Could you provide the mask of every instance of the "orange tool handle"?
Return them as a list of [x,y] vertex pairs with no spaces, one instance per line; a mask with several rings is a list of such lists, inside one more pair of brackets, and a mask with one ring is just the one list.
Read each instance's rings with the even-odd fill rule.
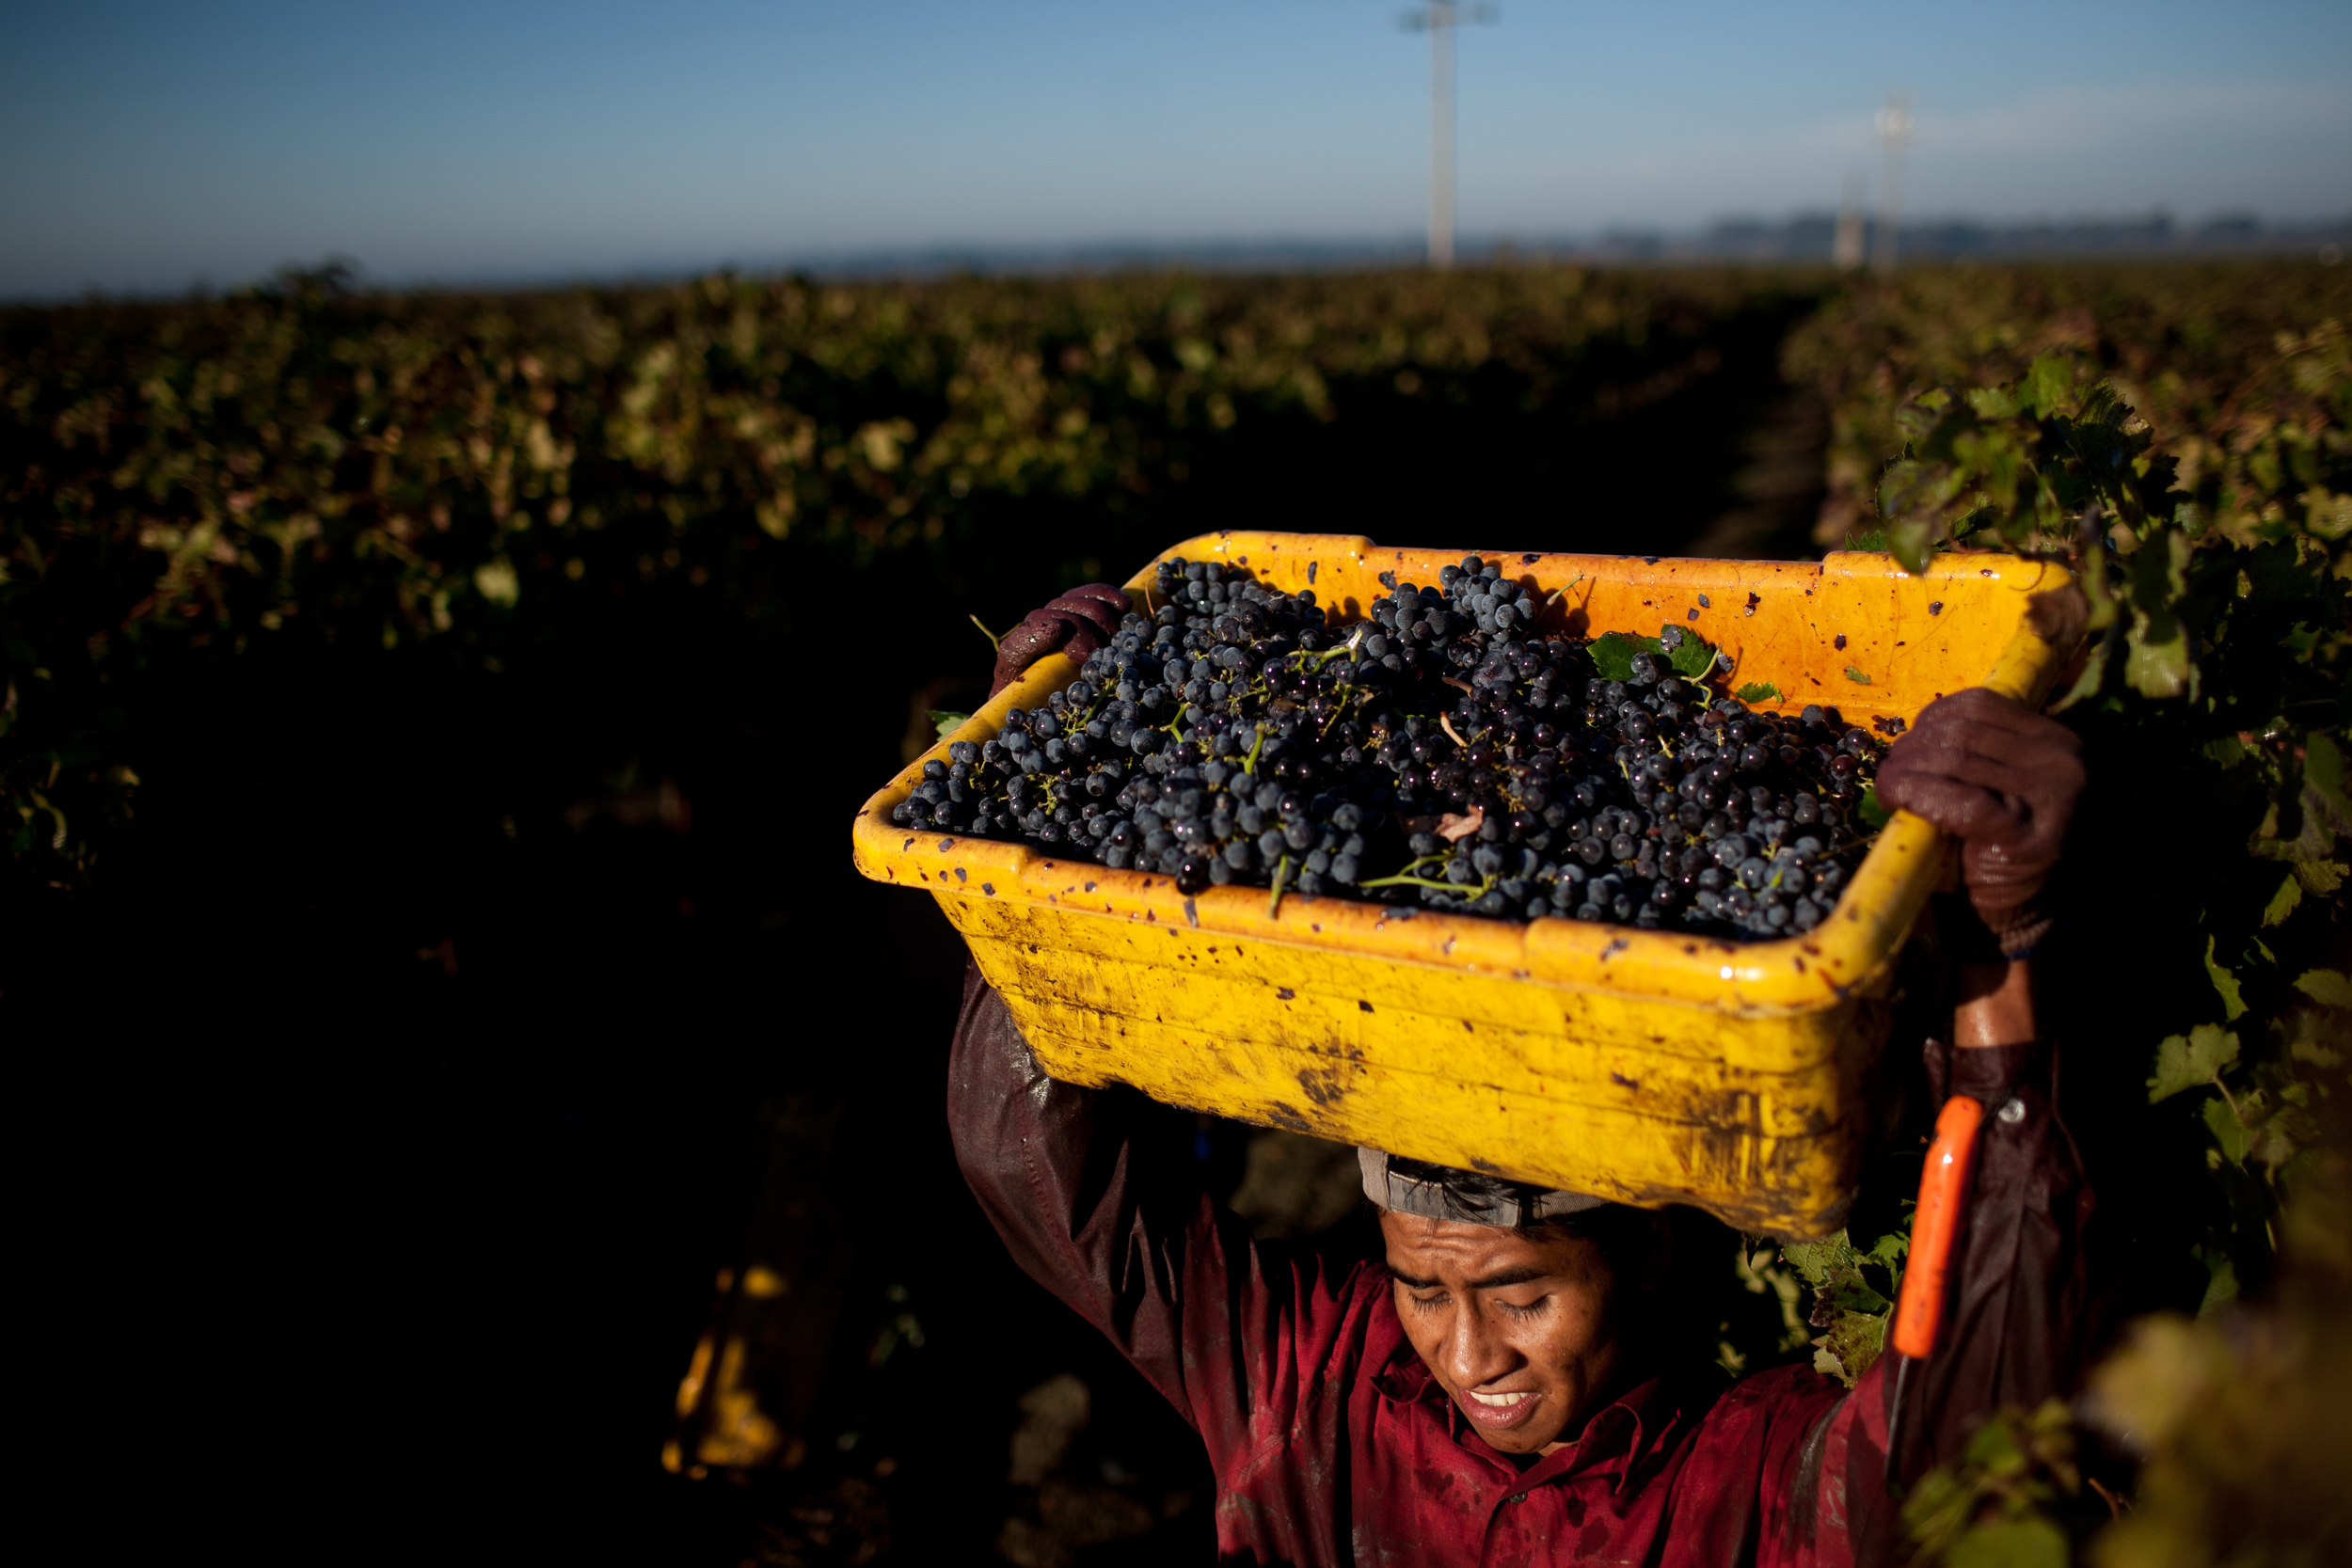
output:
[[1967,1190],[1983,1108],[1980,1101],[1963,1095],[1948,1099],[1940,1113],[1923,1173],[1907,1261],[1891,1338],[1897,1353],[1915,1359],[1931,1354],[1936,1347],[1947,1290],[1949,1265]]

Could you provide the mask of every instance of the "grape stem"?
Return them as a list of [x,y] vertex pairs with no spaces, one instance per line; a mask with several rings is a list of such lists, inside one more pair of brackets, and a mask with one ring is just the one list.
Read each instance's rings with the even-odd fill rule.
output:
[[1449,893],[1456,893],[1466,891],[1454,884],[1402,874],[1386,878],[1365,880],[1356,884],[1360,890],[1396,886],[1415,887]]
[[1356,631],[1346,641],[1332,648],[1319,653],[1301,655],[1302,658],[1312,657],[1318,671],[1334,657],[1353,653],[1365,634],[1365,626],[1359,625]]
[[1327,739],[1333,729],[1347,718],[1347,706],[1360,697],[1368,698],[1369,694],[1352,689],[1348,683],[1343,681],[1340,685],[1342,703],[1333,708],[1318,736],[1318,740]]
[[1567,580],[1546,600],[1544,608],[1548,609],[1562,600],[1569,589],[1581,580],[1584,575],[1580,572]]
[[1495,879],[1489,877],[1474,887],[1430,879],[1414,875],[1419,869],[1431,864],[1443,863],[1450,857],[1441,853],[1415,858],[1400,872],[1390,877],[1363,881],[1356,884],[1360,889],[1398,886],[1420,887],[1461,895],[1467,898],[1475,898],[1491,890]]
[[1468,901],[1481,897],[1493,889],[1494,879],[1488,879],[1474,886],[1454,884],[1399,874],[1390,878],[1361,882],[1356,885],[1360,889],[1398,886],[1423,888],[1456,895]]
[[1269,920],[1277,918],[1279,905],[1290,865],[1290,856],[1285,854],[1279,858],[1272,881],[1270,896],[1267,908],[1267,916]]
[[972,624],[991,641],[993,648],[1001,648],[1001,639],[998,634],[993,633],[979,620],[975,612],[969,615]]

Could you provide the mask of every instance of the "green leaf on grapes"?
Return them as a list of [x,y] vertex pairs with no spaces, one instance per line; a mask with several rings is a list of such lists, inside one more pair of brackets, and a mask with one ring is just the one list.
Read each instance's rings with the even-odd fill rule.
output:
[[2352,979],[2340,972],[2323,969],[2307,971],[2294,982],[2296,988],[2314,1001],[2326,1006],[2352,1010]]
[[1867,686],[1872,684],[1871,677],[1854,666],[1849,665],[1844,672],[1845,676],[1851,681]]
[[1618,632],[1610,632],[1591,641],[1588,649],[1599,676],[1602,680],[1628,681],[1631,675],[1630,659],[1638,653],[1659,651],[1653,640],[1629,636]]
[[949,734],[969,720],[971,714],[948,710],[928,710],[928,715],[938,735],[944,736]]
[[1666,626],[1656,639],[1612,631],[1593,640],[1587,647],[1601,679],[1628,682],[1632,676],[1631,660],[1639,653],[1665,658],[1676,673],[1687,679],[1701,679],[1712,670],[1716,660],[1716,648],[1685,628]]
[[2153,1075],[2148,1081],[2150,1102],[2157,1102],[2190,1088],[2217,1082],[2221,1069],[2238,1060],[2239,1042],[2235,1034],[2212,1023],[2197,1025],[2188,1036],[2170,1036],[2160,1043]]
[[1857,807],[1859,813],[1865,822],[1874,831],[1883,828],[1893,816],[1877,798],[1874,785],[1865,789]]
[[2209,936],[2204,960],[2209,976],[2224,1005],[2224,1022],[2233,1022],[2248,1010],[2243,999],[2240,984],[2233,971],[2217,961],[2215,955],[2217,939]]
[[1751,704],[1759,703],[1780,698],[1783,694],[1775,685],[1765,682],[1744,685],[1737,690],[1736,695],[1740,702]]
[[1667,645],[1666,632],[1679,632],[1669,652],[1672,666],[1677,673],[1687,679],[1697,680],[1708,674],[1715,667],[1717,652],[1715,647],[1686,628],[1662,627],[1659,641],[1661,648]]

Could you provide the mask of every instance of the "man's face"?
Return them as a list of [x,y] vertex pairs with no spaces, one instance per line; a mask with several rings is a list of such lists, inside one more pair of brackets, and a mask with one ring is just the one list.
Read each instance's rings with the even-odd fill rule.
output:
[[1612,1307],[1616,1283],[1597,1246],[1588,1239],[1542,1230],[1532,1236],[1514,1230],[1387,1212],[1381,1220],[1397,1313],[1414,1348],[1465,1417],[1491,1447],[1507,1453],[1547,1452],[1574,1432],[1610,1385],[1620,1360]]

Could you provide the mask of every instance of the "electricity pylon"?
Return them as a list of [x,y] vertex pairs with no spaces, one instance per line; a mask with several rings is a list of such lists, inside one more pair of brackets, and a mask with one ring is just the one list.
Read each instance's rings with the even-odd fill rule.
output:
[[1907,92],[1891,91],[1875,123],[1884,158],[1873,257],[1875,270],[1883,276],[1893,276],[1897,263],[1897,234],[1904,149],[1913,135],[1914,124]]
[[1464,5],[1455,0],[1430,0],[1429,4],[1405,14],[1400,23],[1406,30],[1429,32],[1431,42],[1432,99],[1432,142],[1428,253],[1429,266],[1441,270],[1451,267],[1454,258],[1454,80],[1453,34],[1460,25],[1493,23],[1500,13],[1489,4]]
[[1840,271],[1858,271],[1864,261],[1864,219],[1862,208],[1862,176],[1851,173],[1847,177],[1833,243],[1833,263]]

